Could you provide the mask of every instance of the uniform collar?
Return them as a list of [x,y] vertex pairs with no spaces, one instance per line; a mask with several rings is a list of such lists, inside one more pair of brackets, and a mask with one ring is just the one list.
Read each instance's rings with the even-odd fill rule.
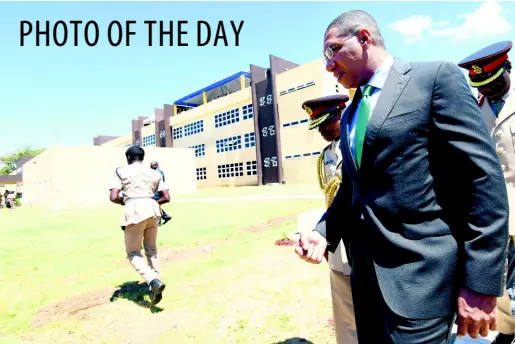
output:
[[513,106],[515,102],[515,87],[510,87],[510,91],[502,98],[504,103],[502,108],[500,112],[499,113],[497,120],[499,121],[503,121],[505,119],[513,113],[514,112],[508,110],[514,107]]
[[[515,85],[512,86],[511,85],[508,91],[501,99],[502,101],[506,102],[506,101],[509,97],[509,96],[514,94],[515,92]],[[489,99],[485,97],[485,100],[490,104],[492,103]],[[501,100],[497,101],[498,102]]]
[[502,100],[506,101],[510,95],[514,94],[515,90],[515,85],[511,85],[507,93],[503,96]]

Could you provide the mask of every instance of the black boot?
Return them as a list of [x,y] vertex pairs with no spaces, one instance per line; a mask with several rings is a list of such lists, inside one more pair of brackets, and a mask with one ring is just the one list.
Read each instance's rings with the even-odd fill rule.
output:
[[513,343],[515,338],[515,334],[508,334],[510,335],[499,333],[492,343],[493,344],[511,344]]
[[164,225],[169,221],[170,221],[172,217],[168,215],[167,215],[164,217],[163,218],[164,221],[163,224]]
[[157,278],[153,280],[152,280],[149,285],[150,289],[149,294],[150,292],[151,305],[153,306],[157,304],[161,301],[162,297],[162,292],[163,292],[165,288],[165,284],[158,279]]
[[169,221],[171,220],[171,216],[170,216],[163,210],[161,210],[162,214],[162,220],[164,220],[163,225],[164,225]]

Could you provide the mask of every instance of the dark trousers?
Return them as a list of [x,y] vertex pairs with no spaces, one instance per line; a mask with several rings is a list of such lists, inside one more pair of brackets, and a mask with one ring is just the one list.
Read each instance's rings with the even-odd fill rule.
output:
[[432,319],[408,319],[395,314],[387,305],[382,296],[377,280],[373,264],[360,249],[355,248],[354,252],[358,254],[353,256],[351,281],[358,339],[359,344],[447,344],[451,338],[452,328],[455,318],[454,316]]

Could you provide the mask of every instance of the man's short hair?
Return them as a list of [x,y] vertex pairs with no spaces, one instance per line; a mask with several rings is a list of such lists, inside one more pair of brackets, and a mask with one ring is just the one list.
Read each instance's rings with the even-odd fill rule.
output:
[[152,168],[160,166],[159,165],[157,161],[152,161],[150,165],[151,167]]
[[132,147],[128,148],[125,154],[127,158],[131,161],[136,161],[134,160],[142,161],[144,160],[145,152],[142,147],[136,146],[130,146]]
[[385,44],[378,25],[375,19],[367,12],[360,10],[351,10],[341,14],[329,24],[325,32],[326,35],[331,29],[336,28],[338,31],[339,35],[355,35],[359,30],[364,28],[368,29],[373,38],[375,45],[380,47],[385,48]]

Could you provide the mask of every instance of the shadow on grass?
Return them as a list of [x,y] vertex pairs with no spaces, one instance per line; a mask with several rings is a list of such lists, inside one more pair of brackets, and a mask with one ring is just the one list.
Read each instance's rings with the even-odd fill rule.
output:
[[126,282],[118,287],[120,288],[114,292],[110,300],[112,302],[116,301],[119,297],[133,302],[141,307],[150,309],[152,313],[158,313],[164,310],[159,307],[155,306],[151,306],[149,295],[149,291],[147,283],[139,283],[136,281],[132,281],[130,282]]
[[301,344],[299,343],[306,344],[314,344],[314,343],[310,341],[303,338],[296,337],[294,338],[290,338],[283,341],[277,342],[273,344]]

